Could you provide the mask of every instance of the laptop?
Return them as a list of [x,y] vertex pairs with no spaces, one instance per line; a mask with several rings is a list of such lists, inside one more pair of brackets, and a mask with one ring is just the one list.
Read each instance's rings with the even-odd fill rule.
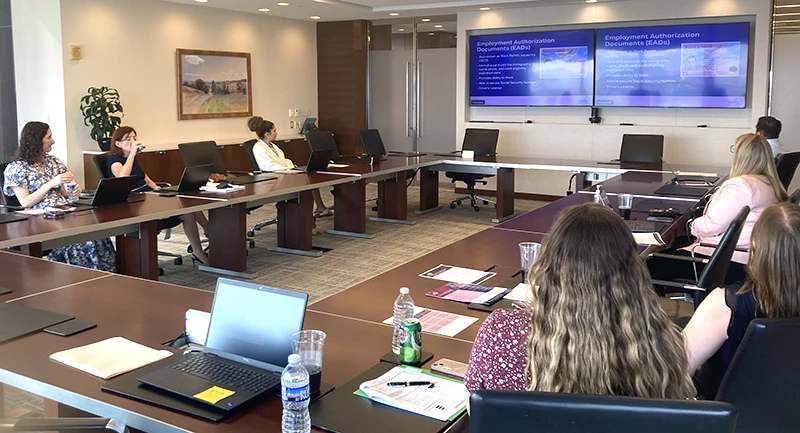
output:
[[317,119],[314,117],[309,117],[307,118],[306,118],[303,124],[301,131],[303,134],[317,130],[316,121]]
[[207,164],[198,166],[185,167],[180,181],[178,185],[164,188],[160,188],[155,192],[162,193],[168,193],[166,194],[194,191],[198,190],[207,183],[212,171],[213,164]]
[[119,204],[127,202],[134,183],[134,177],[130,176],[123,177],[103,178],[100,181],[93,197],[84,199],[80,199],[70,204],[72,205],[98,207]]
[[307,166],[303,167],[298,167],[297,170],[305,172],[314,172],[323,171],[327,169],[332,157],[332,150],[328,149],[322,150],[312,150],[309,159]]
[[[202,405],[211,406],[224,411],[231,411],[268,393],[273,393],[280,385],[280,376],[292,351],[290,336],[302,329],[308,296],[304,293],[280,289],[222,278],[218,278],[206,341],[203,352],[188,356],[177,362],[142,376],[138,380],[146,385],[184,397]],[[217,391],[217,397],[213,398],[204,393],[212,390]]]

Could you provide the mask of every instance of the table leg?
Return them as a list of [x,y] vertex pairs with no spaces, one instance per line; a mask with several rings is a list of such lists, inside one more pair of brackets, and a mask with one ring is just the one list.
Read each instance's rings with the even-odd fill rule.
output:
[[502,221],[514,214],[514,168],[497,168],[497,193],[496,216],[492,221],[497,223]]
[[117,236],[116,250],[117,271],[122,274],[158,281],[157,230],[157,221],[148,221],[139,224],[139,232],[132,234]]
[[28,244],[20,246],[21,252],[25,255],[41,258],[43,253],[43,250],[41,242],[36,242],[34,243]]
[[247,273],[246,212],[246,203],[241,203],[209,210],[209,265],[200,265],[199,269],[208,272],[235,277],[249,279],[255,278],[255,274]]
[[311,191],[304,191],[299,193],[297,199],[277,203],[278,213],[277,223],[278,239],[278,247],[267,247],[271,251],[317,257],[322,255],[321,251],[313,250],[312,239],[313,215],[313,199]]
[[439,205],[439,175],[438,171],[432,170],[428,167],[420,168],[419,174],[420,178],[420,209],[414,213],[419,214],[425,214],[442,209]]
[[369,217],[370,221],[384,222],[398,224],[414,225],[415,223],[407,219],[407,171],[397,172],[395,179],[385,180],[378,182],[378,217]]
[[371,234],[366,234],[366,181],[362,179],[351,183],[342,184],[334,186],[335,211],[334,216],[334,230],[326,230],[326,233],[346,236],[366,238],[373,238]]

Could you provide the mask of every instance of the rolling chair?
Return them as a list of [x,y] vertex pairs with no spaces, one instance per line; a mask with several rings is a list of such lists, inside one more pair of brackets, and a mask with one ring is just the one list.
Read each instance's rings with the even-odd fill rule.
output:
[[5,194],[5,181],[4,172],[9,163],[2,163],[0,166],[0,192],[3,192],[0,195],[0,203],[6,208],[14,210],[24,210],[19,201],[16,196],[10,196]]
[[789,153],[780,153],[775,159],[777,171],[780,180],[784,187],[784,188],[788,189],[791,183],[798,166],[800,163],[800,152],[793,152]]
[[664,135],[638,134],[623,134],[620,153],[619,163],[626,163],[643,164],[650,163],[662,164]]
[[[689,261],[695,264],[695,282],[680,280],[670,281],[652,279],[653,284],[674,290],[679,292],[691,294],[696,309],[709,291],[725,284],[726,274],[746,219],[750,211],[749,206],[744,206],[730,224],[718,245],[700,244],[700,246],[716,247],[714,252],[709,259],[690,257],[659,253],[652,254],[651,257],[667,258],[674,260]],[[697,262],[705,265],[698,277]]]
[[739,418],[736,433],[753,433],[760,432],[781,433],[798,432],[797,414],[800,409],[800,401],[797,397],[797,390],[800,384],[800,318],[791,319],[757,319],[750,323],[744,337],[723,378],[715,398],[719,402],[725,402],[735,405],[739,411]]
[[[109,157],[109,153],[98,154],[93,155],[92,159],[96,169],[102,178],[108,178],[112,177],[107,168],[107,161]],[[158,221],[159,232],[163,231],[165,234],[164,240],[168,240],[171,236],[171,229],[181,224],[181,220],[177,217],[172,217]],[[158,256],[168,257],[172,258],[175,265],[180,265],[183,263],[183,259],[182,255],[161,251],[157,251]],[[156,182],[157,185],[165,187],[170,186],[170,184]],[[164,275],[164,269],[159,267],[158,272],[160,276]]]
[[734,433],[738,414],[734,405],[720,402],[655,399],[521,391],[505,391],[479,390],[470,395],[469,433],[512,432],[519,433],[577,433],[600,432],[633,433]]
[[[491,156],[496,154],[496,150],[499,133],[499,129],[482,129],[466,128],[464,139],[462,143],[462,150],[470,150],[474,151],[475,156]],[[475,188],[478,183],[486,185],[485,178],[493,177],[495,175],[470,173],[463,173],[446,171],[445,176],[451,179],[451,183],[464,182],[470,194],[451,201],[450,205],[451,209],[455,209],[456,205],[461,205],[463,200],[469,199],[472,208],[477,212],[481,209],[477,203],[478,200],[482,201],[485,206],[492,202],[496,207],[496,202],[488,198],[475,195]]]
[[[254,173],[259,173],[261,172],[254,154],[253,149],[257,141],[256,139],[252,139],[244,142],[242,145],[244,147],[245,151],[249,158],[254,170]],[[270,225],[277,224],[277,218],[274,219],[258,222],[252,229],[247,232],[247,236],[251,238],[255,236],[255,231],[260,231],[261,229]],[[250,212],[250,208],[247,211],[248,215]]]
[[798,189],[792,193],[789,197],[788,202],[796,204],[800,204],[800,189]]

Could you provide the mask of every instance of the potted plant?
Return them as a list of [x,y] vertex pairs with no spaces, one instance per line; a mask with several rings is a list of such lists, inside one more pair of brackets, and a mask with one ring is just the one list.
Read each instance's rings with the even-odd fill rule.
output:
[[121,123],[121,119],[124,115],[118,91],[113,88],[102,86],[104,87],[91,87],[87,90],[87,94],[81,100],[81,104],[80,108],[84,117],[84,122],[86,126],[91,126],[90,137],[95,140],[103,151],[109,151],[111,143],[111,136],[115,130]]

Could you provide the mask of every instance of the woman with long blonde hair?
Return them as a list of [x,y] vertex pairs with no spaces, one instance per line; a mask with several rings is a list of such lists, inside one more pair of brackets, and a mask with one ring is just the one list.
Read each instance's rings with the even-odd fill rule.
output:
[[[668,249],[665,253],[685,255],[690,255],[689,251],[694,247],[695,257],[708,258],[714,253],[714,247],[701,247],[699,243],[715,245],[719,244],[725,231],[743,206],[749,206],[750,210],[737,243],[737,247],[745,248],[749,246],[751,232],[762,211],[769,205],[787,200],[788,194],[779,179],[770,145],[763,136],[749,133],[738,137],[731,148],[733,159],[729,177],[712,196],[706,207],[702,216],[690,221],[691,234],[697,238],[689,247]],[[691,262],[686,262],[652,257],[646,262],[654,279],[694,278],[694,268]],[[749,257],[746,252],[736,251],[733,256],[728,272],[726,283],[730,284],[746,278],[744,267]],[[696,264],[698,275],[702,270],[704,264]]]
[[520,390],[678,399],[693,398],[695,391],[687,369],[687,360],[680,332],[660,307],[646,268],[638,255],[630,230],[614,212],[596,204],[586,204],[566,209],[557,218],[529,273],[530,297],[524,309],[496,309],[484,322],[473,346],[465,381],[468,390],[487,389]]
[[715,288],[701,304],[684,330],[690,373],[705,365],[701,378],[704,398],[713,398],[733,356],[741,343],[750,321],[757,318],[800,318],[800,235],[800,206],[784,202],[767,207],[755,225],[751,239],[750,257],[747,267],[748,278],[746,282]]

